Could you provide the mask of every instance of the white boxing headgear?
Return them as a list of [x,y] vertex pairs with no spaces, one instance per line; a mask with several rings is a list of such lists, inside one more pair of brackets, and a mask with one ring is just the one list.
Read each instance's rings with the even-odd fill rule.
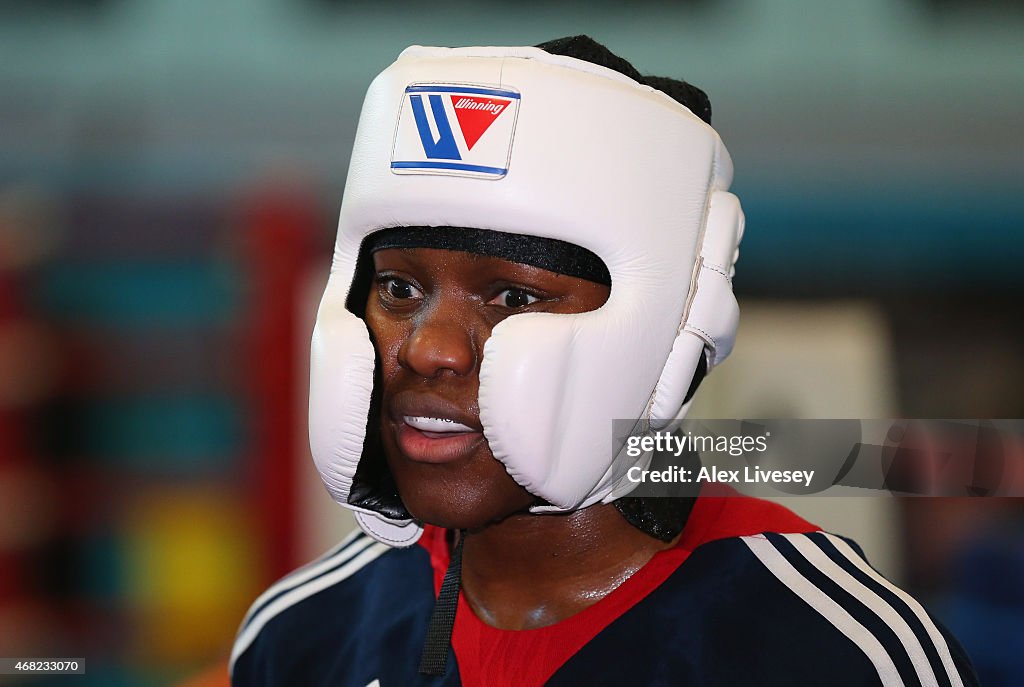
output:
[[467,227],[558,239],[590,250],[605,262],[611,277],[611,295],[599,310],[577,314],[525,313],[510,316],[495,326],[482,354],[479,391],[480,419],[492,453],[517,483],[544,501],[534,512],[568,511],[625,496],[635,485],[626,478],[629,468],[649,462],[650,455],[633,458],[613,448],[612,419],[635,418],[663,424],[685,413],[684,400],[702,355],[709,370],[724,359],[732,349],[739,313],[730,282],[744,224],[738,199],[728,192],[733,165],[716,131],[666,94],[608,68],[530,47],[414,48],[406,49],[370,86],[361,114],[341,210],[335,256],[312,340],[310,435],[313,458],[333,499],[357,511],[359,524],[377,539],[396,546],[412,544],[422,531],[403,508],[387,507],[352,484],[363,451],[373,384],[374,350],[364,321],[345,308],[364,238],[381,229],[397,227]]

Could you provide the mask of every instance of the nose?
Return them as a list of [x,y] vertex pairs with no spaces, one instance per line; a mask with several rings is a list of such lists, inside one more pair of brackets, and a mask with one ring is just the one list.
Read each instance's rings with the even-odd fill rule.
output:
[[452,308],[434,307],[417,318],[412,331],[399,350],[398,357],[401,364],[422,377],[433,378],[447,371],[460,376],[471,374],[476,367],[478,359],[478,348],[472,326]]

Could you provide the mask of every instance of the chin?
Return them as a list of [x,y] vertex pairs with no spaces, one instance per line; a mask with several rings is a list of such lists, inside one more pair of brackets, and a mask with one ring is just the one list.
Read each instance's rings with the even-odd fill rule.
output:
[[492,459],[494,465],[482,470],[465,466],[459,470],[444,466],[412,465],[408,463],[391,466],[402,502],[417,521],[451,529],[479,530],[529,508],[535,502],[535,498],[511,478],[500,464]]
[[528,498],[518,498],[511,500],[502,495],[490,494],[464,490],[422,489],[403,490],[399,486],[399,491],[403,501],[410,513],[418,521],[449,529],[479,530],[527,509],[534,499],[524,492]]

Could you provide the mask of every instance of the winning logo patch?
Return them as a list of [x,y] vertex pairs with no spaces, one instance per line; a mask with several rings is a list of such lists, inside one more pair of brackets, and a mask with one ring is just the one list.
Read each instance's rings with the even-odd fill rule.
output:
[[392,171],[399,174],[444,174],[485,178],[501,178],[507,174],[520,95],[515,89],[453,84],[412,84],[406,88],[398,123],[391,162]]

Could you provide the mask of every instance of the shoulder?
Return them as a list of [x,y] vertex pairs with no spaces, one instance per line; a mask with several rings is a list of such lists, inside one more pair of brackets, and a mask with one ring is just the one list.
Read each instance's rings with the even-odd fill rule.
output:
[[919,602],[871,567],[855,542],[823,531],[776,504],[734,495],[695,504],[696,519],[688,525],[680,541],[685,559],[668,579],[591,642],[562,673],[569,684],[596,664],[608,669],[601,657],[617,648],[630,647],[629,674],[616,675],[614,679],[629,680],[639,666],[703,685],[790,685],[795,684],[944,686],[955,687],[978,684],[972,668],[959,643]]
[[694,550],[687,565],[680,567],[681,578],[711,595],[716,620],[730,619],[728,634],[721,633],[721,622],[710,633],[766,672],[799,674],[803,680],[822,681],[828,676],[831,684],[946,685],[952,687],[977,684],[973,669],[956,639],[914,598],[871,567],[860,548],[851,540],[821,531],[764,531],[711,541]]
[[420,547],[394,549],[358,532],[319,558],[278,581],[257,598],[242,621],[231,653],[230,670],[234,685],[304,684],[309,685],[326,684],[331,671],[359,662],[359,648],[366,639],[391,631],[405,623],[420,624],[433,600],[432,577],[427,552]]

